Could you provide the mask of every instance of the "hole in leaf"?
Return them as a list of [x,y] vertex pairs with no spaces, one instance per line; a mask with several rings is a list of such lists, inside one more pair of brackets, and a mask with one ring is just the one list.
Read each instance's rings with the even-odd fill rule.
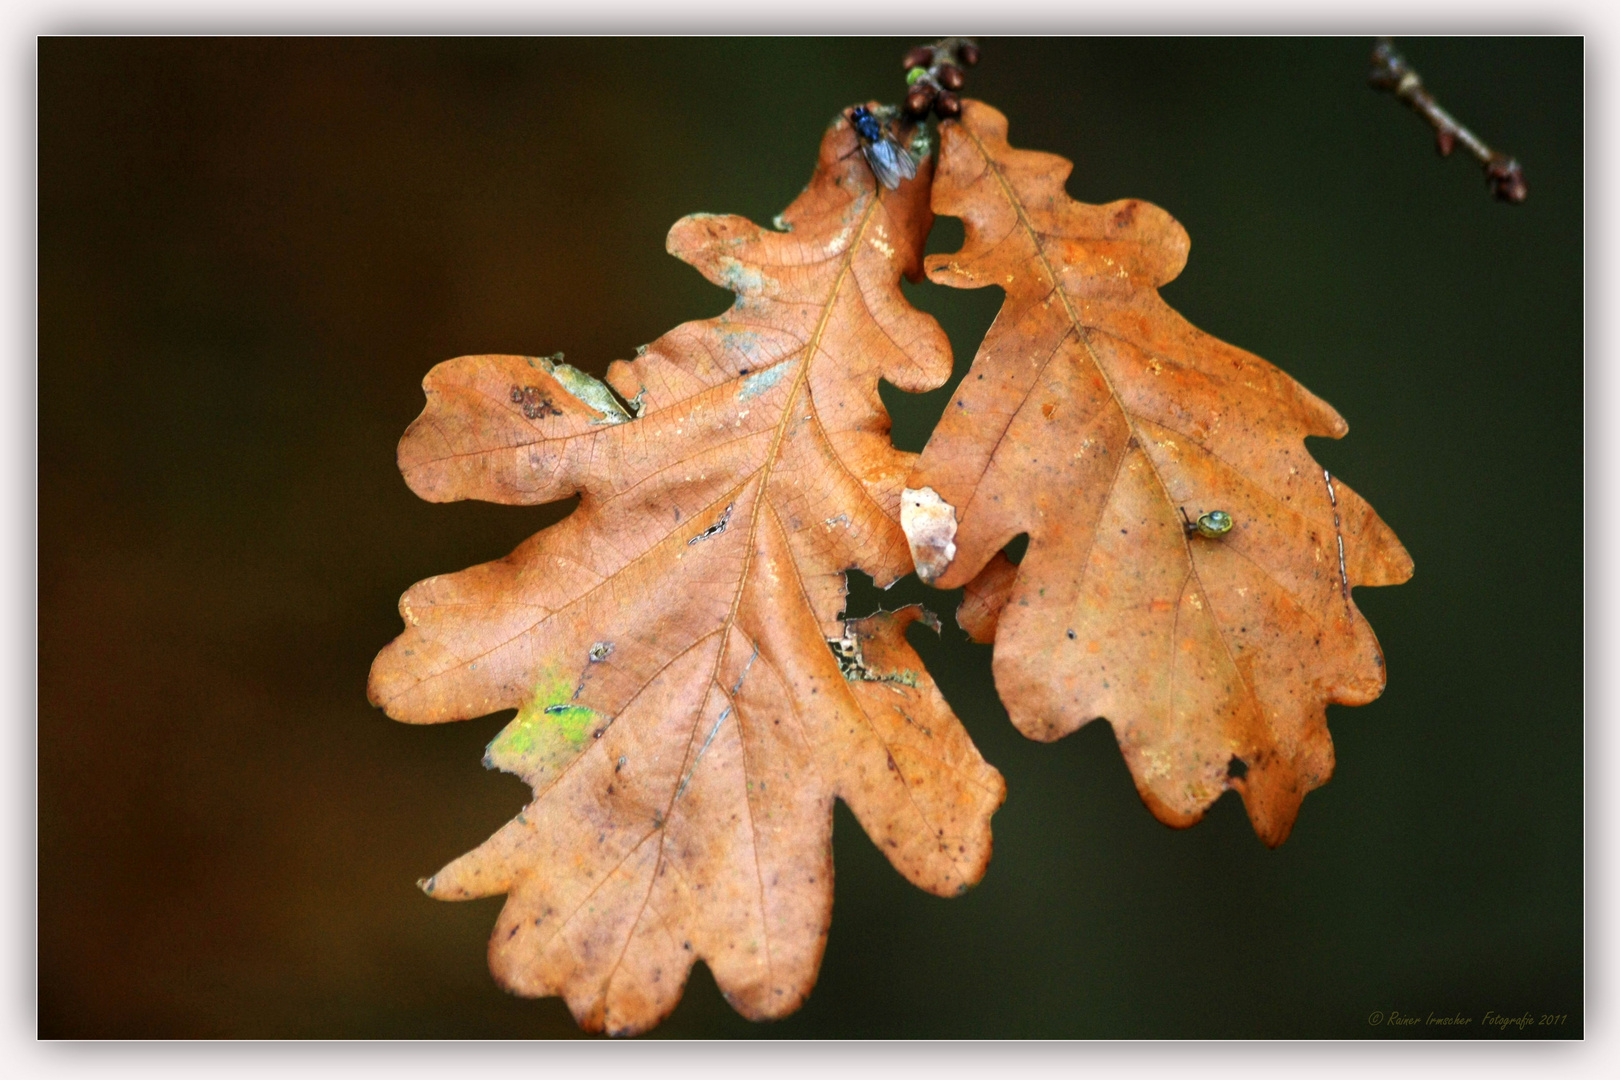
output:
[[960,250],[965,243],[965,229],[960,218],[940,216],[935,218],[933,227],[929,234],[925,248],[925,253],[948,253]]
[[1027,551],[1029,537],[1027,533],[1021,533],[1006,544],[1002,551],[1011,563],[1016,565],[1021,563]]

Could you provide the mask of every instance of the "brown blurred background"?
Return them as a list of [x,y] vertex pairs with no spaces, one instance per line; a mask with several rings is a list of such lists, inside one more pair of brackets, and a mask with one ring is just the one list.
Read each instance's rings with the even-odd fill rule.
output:
[[[667,227],[688,211],[736,212],[767,222],[806,182],[821,129],[844,105],[899,96],[902,40],[51,39],[39,43],[39,1032],[46,1037],[575,1036],[562,1003],[508,998],[488,978],[483,951],[499,902],[431,902],[413,882],[479,842],[524,802],[523,785],[478,763],[505,715],[426,729],[391,723],[364,700],[370,659],[399,630],[396,597],[415,580],[496,557],[567,510],[417,502],[392,462],[430,366],[461,353],[557,351],[596,373],[679,322],[718,313],[729,298],[662,250]],[[1049,746],[1018,737],[993,696],[988,653],[955,630],[912,637],[1008,790],[985,883],[963,898],[941,901],[905,884],[839,807],[835,917],[819,984],[800,1014],[763,1027],[736,1017],[700,966],[660,1036],[1389,1037],[1370,1012],[1569,1013],[1563,1036],[1582,1032],[1582,45],[1579,39],[1400,41],[1445,106],[1526,164],[1531,199],[1520,208],[1493,203],[1470,162],[1437,159],[1421,123],[1363,82],[1370,40],[986,40],[967,89],[1010,115],[1013,143],[1074,158],[1071,194],[1089,201],[1142,196],[1174,212],[1194,238],[1190,265],[1165,295],[1197,324],[1278,363],[1342,411],[1353,434],[1312,452],[1373,502],[1416,557],[1410,585],[1357,593],[1388,654],[1389,691],[1371,707],[1329,710],[1340,767],[1277,852],[1259,845],[1232,795],[1183,833],[1160,827],[1139,803],[1106,723]],[[962,373],[1001,296],[907,287],[950,331]],[[918,450],[949,391],[914,398],[887,390],[900,446]],[[951,251],[961,228],[942,219],[930,248]],[[955,608],[911,579],[899,596]]]

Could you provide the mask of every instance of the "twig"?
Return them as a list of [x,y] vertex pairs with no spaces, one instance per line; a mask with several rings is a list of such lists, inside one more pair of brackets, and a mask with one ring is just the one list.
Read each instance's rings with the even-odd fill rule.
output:
[[1369,81],[1372,86],[1392,92],[1399,100],[1421,116],[1434,128],[1437,148],[1441,156],[1448,156],[1459,141],[1482,164],[1488,183],[1499,200],[1515,203],[1522,203],[1528,194],[1521,165],[1513,158],[1493,150],[1439,106],[1405,58],[1395,51],[1391,38],[1378,38],[1372,54]]

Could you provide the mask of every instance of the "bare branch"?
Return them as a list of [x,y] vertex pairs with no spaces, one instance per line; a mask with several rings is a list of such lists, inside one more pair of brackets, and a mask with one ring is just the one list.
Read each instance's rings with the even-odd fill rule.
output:
[[1402,102],[1425,119],[1435,131],[1437,149],[1442,156],[1449,156],[1456,144],[1461,143],[1483,166],[1488,183],[1499,200],[1515,203],[1523,202],[1528,193],[1521,165],[1513,158],[1492,149],[1443,109],[1423,86],[1421,79],[1404,58],[1395,50],[1391,38],[1378,38],[1372,54],[1369,83],[1376,88],[1392,92]]

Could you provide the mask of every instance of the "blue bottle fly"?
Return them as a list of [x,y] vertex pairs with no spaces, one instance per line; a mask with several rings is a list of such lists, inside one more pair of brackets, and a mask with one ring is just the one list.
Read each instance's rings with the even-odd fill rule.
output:
[[864,155],[876,179],[885,187],[892,190],[898,187],[901,179],[912,179],[916,174],[917,162],[910,152],[890,135],[866,106],[856,106],[850,114],[849,118],[860,140]]

